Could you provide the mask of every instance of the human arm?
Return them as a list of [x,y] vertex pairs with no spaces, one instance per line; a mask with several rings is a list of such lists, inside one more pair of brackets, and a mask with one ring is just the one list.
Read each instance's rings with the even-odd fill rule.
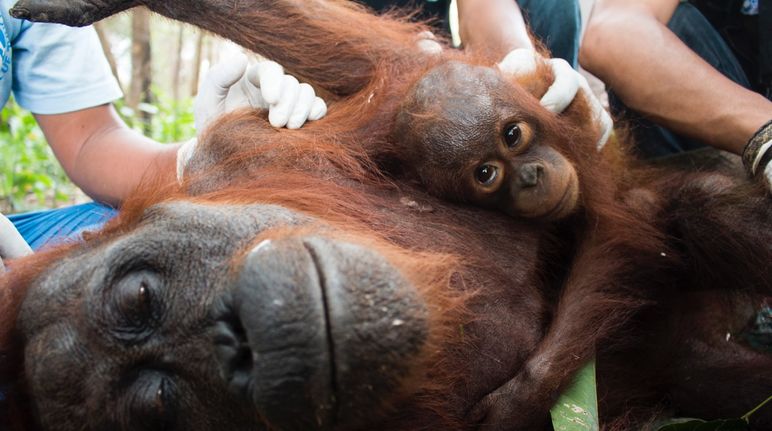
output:
[[718,148],[740,154],[751,136],[772,117],[772,103],[760,95],[745,89],[726,78],[693,52],[665,26],[678,4],[678,0],[648,0],[636,2],[621,0],[599,0],[590,18],[580,53],[580,61],[583,67],[600,78],[631,108],[640,112],[674,131],[697,138]]
[[116,206],[152,172],[171,176],[175,171],[176,156],[178,145],[165,145],[154,141],[129,128],[118,115],[113,106],[108,104],[67,113],[47,115],[36,114],[35,117],[54,153],[69,177],[87,194],[96,200]]
[[524,48],[535,49],[520,9],[515,0],[457,0],[457,4],[459,16],[459,30],[465,49],[489,54],[495,58],[501,59],[509,52],[517,48]]
[[[149,175],[171,175],[178,171],[177,162],[179,145],[158,143],[127,127],[109,103],[80,111],[51,115],[36,115],[37,120],[55,154],[70,178],[92,198],[116,206]],[[273,127],[299,128],[306,120],[320,119],[326,112],[326,105],[307,84],[300,84],[295,78],[284,74],[280,66],[274,62],[264,61],[248,68],[246,57],[238,56],[217,64],[205,78],[194,105],[194,113],[197,127],[200,133],[217,117],[232,110],[245,106],[268,109]]]

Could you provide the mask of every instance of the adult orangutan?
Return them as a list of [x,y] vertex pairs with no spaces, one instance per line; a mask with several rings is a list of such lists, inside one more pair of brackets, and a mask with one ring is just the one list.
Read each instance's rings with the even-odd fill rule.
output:
[[[24,362],[23,369],[5,370],[17,379],[17,416],[30,411],[42,429],[438,429],[445,428],[540,429],[552,402],[579,366],[597,353],[604,421],[624,428],[644,423],[664,408],[684,416],[738,416],[763,399],[772,383],[772,357],[725,337],[740,332],[770,290],[770,204],[758,190],[740,191],[730,177],[714,174],[662,174],[652,179],[626,174],[611,162],[612,154],[595,155],[596,129],[579,125],[589,112],[581,98],[562,119],[545,112],[532,95],[542,93],[551,78],[544,70],[518,83],[488,67],[493,61],[452,52],[432,56],[415,47],[422,26],[373,16],[342,2],[255,1],[158,1],[141,2],[162,14],[213,30],[277,61],[338,99],[324,120],[298,131],[272,131],[260,113],[245,112],[228,116],[210,128],[189,165],[184,185],[153,185],[128,203],[117,221],[81,245],[62,248],[18,262],[4,281],[4,367]],[[583,213],[548,226],[477,208],[455,205],[431,196],[398,169],[403,152],[398,115],[432,75],[447,76],[434,85],[439,94],[466,76],[481,76],[479,113],[468,127],[486,129],[487,110],[526,118],[544,140],[555,143],[576,170],[579,206],[610,220],[598,242]],[[17,16],[84,24],[140,3],[22,0],[13,11]],[[770,416],[761,414],[757,427],[769,426]],[[703,385],[727,385],[708,394]],[[453,118],[444,110],[434,116]]]

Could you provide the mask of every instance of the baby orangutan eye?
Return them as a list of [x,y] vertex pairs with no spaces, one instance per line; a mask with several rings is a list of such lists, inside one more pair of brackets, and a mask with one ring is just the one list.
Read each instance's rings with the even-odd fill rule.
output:
[[477,181],[481,184],[485,186],[491,186],[495,184],[499,175],[499,171],[497,166],[490,164],[483,164],[476,169],[475,173],[475,177]]
[[511,149],[516,147],[520,142],[522,138],[522,130],[518,124],[510,124],[505,127],[504,132],[504,139],[507,146]]

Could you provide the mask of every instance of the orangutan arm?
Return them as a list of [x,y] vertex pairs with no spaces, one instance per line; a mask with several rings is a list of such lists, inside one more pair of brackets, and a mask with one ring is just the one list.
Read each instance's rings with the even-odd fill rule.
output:
[[36,21],[47,21],[75,25],[87,25],[111,15],[141,4],[160,14],[175,20],[186,22],[215,33],[281,64],[289,73],[319,89],[323,89],[335,96],[345,97],[359,91],[372,80],[377,64],[388,64],[396,71],[403,62],[414,64],[424,56],[416,44],[417,28],[413,25],[368,14],[364,8],[352,2],[317,0],[196,0],[20,0],[11,11],[14,17]]

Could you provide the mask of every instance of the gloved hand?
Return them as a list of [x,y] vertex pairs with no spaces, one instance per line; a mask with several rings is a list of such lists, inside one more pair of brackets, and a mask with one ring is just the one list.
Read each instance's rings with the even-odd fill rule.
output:
[[430,31],[424,31],[418,34],[418,38],[417,45],[421,51],[430,55],[437,55],[441,54],[443,50],[443,46],[439,42],[434,34]]
[[565,60],[556,58],[544,59],[534,50],[525,48],[521,48],[511,51],[497,66],[502,72],[518,76],[523,76],[531,73],[536,70],[538,62],[545,61],[551,68],[555,78],[553,83],[541,99],[541,104],[550,111],[558,114],[563,112],[574,99],[577,93],[581,90],[589,102],[595,119],[600,127],[601,135],[597,143],[597,149],[601,150],[606,143],[613,129],[613,122],[609,114],[591,90],[585,77],[571,67]]
[[1,214],[0,215],[0,273],[4,272],[4,268],[3,259],[13,259],[32,254],[32,250],[26,242],[21,236],[11,221]]
[[248,61],[245,55],[241,54],[229,60],[218,63],[209,72],[203,81],[193,106],[196,129],[200,132],[210,123],[219,116],[238,108],[250,106],[256,109],[269,109],[269,123],[275,127],[299,128],[308,120],[318,120],[326,114],[326,103],[320,98],[316,97],[314,90],[309,84],[301,83],[293,76],[284,74],[282,66],[272,61],[265,60],[248,67]]
[[[200,133],[219,116],[238,108],[249,106],[256,109],[269,109],[269,123],[276,128],[286,127],[290,129],[300,128],[307,120],[313,121],[320,119],[326,115],[327,109],[326,103],[316,95],[310,84],[301,83],[293,76],[284,74],[282,66],[272,61],[265,60],[248,67],[247,57],[242,54],[229,60],[221,62],[214,66],[203,80],[193,106],[196,130]],[[182,180],[185,167],[195,151],[197,140],[194,138],[180,146],[177,155],[177,179]]]

